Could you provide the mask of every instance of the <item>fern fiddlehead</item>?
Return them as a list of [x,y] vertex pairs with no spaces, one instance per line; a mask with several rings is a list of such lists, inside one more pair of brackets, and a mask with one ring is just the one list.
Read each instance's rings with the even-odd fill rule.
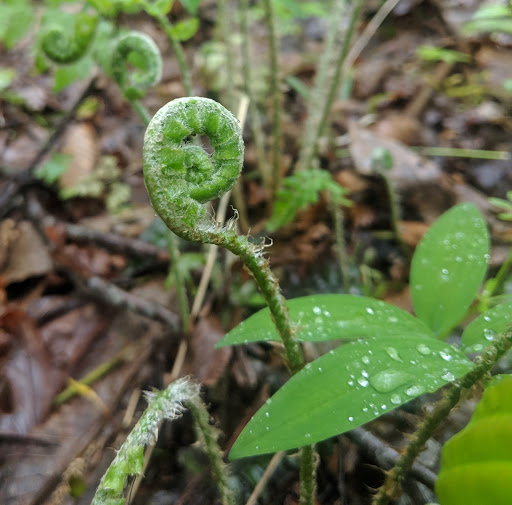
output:
[[[143,157],[145,183],[154,209],[173,232],[186,240],[213,244],[226,248],[238,256],[253,275],[268,304],[284,345],[288,364],[293,374],[302,367],[303,359],[301,348],[293,338],[293,327],[290,321],[284,298],[281,293],[277,281],[269,267],[268,261],[263,255],[263,246],[254,245],[246,236],[237,236],[232,223],[222,228],[210,215],[202,204],[218,197],[229,190],[238,178],[243,162],[243,141],[237,119],[221,105],[210,99],[198,97],[189,97],[175,100],[167,104],[158,111],[150,123],[145,135]],[[192,135],[207,135],[215,151],[211,156],[201,148],[188,142]]]
[[98,17],[84,13],[80,13],[75,17],[73,30],[60,26],[51,27],[43,36],[41,44],[42,49],[48,58],[58,63],[63,64],[73,63],[79,59],[84,55],[94,36],[98,21]]
[[111,54],[110,69],[112,76],[119,86],[127,99],[131,101],[136,100],[144,96],[148,89],[160,81],[162,72],[162,61],[159,49],[155,43],[150,37],[143,33],[134,31],[121,36],[116,42]]
[[[230,189],[238,178],[242,167],[244,147],[240,130],[236,118],[217,102],[204,98],[182,98],[170,102],[156,113],[146,132],[143,155],[145,180],[154,208],[172,231],[183,238],[193,241],[210,242],[207,236],[215,223],[202,204],[217,198]],[[189,142],[191,135],[207,135],[215,152],[211,156],[201,147]]]

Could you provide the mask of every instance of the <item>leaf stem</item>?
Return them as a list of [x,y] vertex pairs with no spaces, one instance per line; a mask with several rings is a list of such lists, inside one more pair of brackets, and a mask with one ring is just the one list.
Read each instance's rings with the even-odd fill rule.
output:
[[512,346],[512,326],[509,326],[503,335],[485,350],[475,361],[473,369],[450,386],[444,397],[437,405],[434,411],[427,416],[414,435],[406,451],[386,477],[385,481],[374,498],[372,505],[387,505],[392,499],[396,499],[401,493],[401,487],[416,458],[421,451],[427,441],[459,401],[463,392],[469,389],[486,376],[494,366]]

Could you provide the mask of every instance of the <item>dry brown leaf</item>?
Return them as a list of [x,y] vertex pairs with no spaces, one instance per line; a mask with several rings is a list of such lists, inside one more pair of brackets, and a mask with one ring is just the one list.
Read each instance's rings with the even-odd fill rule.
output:
[[225,332],[219,318],[212,314],[201,317],[190,336],[189,343],[189,354],[183,366],[183,375],[192,374],[198,381],[207,386],[214,386],[218,381],[224,372],[229,362],[232,352],[232,347],[225,347],[218,349],[214,349],[214,345],[225,335]]
[[0,230],[0,240],[4,246],[4,240],[8,241],[7,253],[7,257],[0,266],[0,275],[4,278],[7,283],[18,282],[22,281],[34,276],[38,276],[46,274],[53,270],[53,266],[51,258],[42,239],[29,221],[22,221],[13,228],[11,224],[4,224]]
[[70,155],[72,159],[68,168],[62,175],[59,180],[61,188],[72,188],[92,174],[96,164],[99,152],[97,135],[93,127],[90,123],[77,123],[70,126],[66,132],[61,149],[62,154]]
[[415,153],[402,143],[358,126],[356,122],[349,122],[349,129],[350,142],[349,149],[356,168],[363,175],[376,175],[370,163],[375,147],[381,147],[389,151],[393,159],[393,166],[390,172],[389,176],[400,190],[414,185],[439,181],[441,177],[441,171],[435,163]]

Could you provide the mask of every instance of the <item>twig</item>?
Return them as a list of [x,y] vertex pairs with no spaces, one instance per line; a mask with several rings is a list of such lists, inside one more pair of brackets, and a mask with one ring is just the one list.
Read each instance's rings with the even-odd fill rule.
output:
[[274,454],[265,470],[246,503],[246,505],[256,505],[258,499],[261,493],[264,489],[268,482],[286,454],[286,451],[281,451]]
[[343,64],[342,71],[343,73],[352,67],[355,61],[362,52],[387,16],[388,16],[400,0],[387,0],[380,8],[365,28],[360,36],[352,46]]
[[87,295],[104,302],[113,307],[126,309],[162,323],[166,325],[172,332],[176,332],[180,331],[180,324],[178,316],[164,307],[158,304],[125,291],[99,277],[92,277],[88,279],[80,279],[74,274],[74,279],[78,287]]
[[[191,317],[194,318],[198,316],[205,297],[211,275],[218,253],[218,246],[210,245],[207,258],[206,264],[202,274],[195,298],[191,310]],[[222,224],[225,220],[227,208],[232,191],[229,191],[222,196],[216,214],[217,221]],[[243,130],[247,115],[248,99],[246,95],[244,95],[241,100],[237,116],[240,122],[241,129]],[[239,181],[235,184],[238,185]]]
[[[368,458],[374,461],[380,466],[387,470],[393,467],[396,462],[400,457],[400,453],[396,451],[391,447],[387,445],[370,432],[362,428],[356,428],[344,434],[344,435],[362,448]],[[431,489],[434,489],[435,482],[437,477],[435,473],[420,463],[415,462],[411,468],[411,475],[417,480]]]

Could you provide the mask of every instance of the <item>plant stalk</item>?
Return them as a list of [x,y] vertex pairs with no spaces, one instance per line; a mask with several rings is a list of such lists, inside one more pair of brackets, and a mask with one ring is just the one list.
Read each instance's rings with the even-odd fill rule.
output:
[[461,378],[451,384],[443,399],[439,402],[434,411],[427,416],[414,435],[406,451],[391,471],[386,474],[386,479],[373,500],[372,505],[388,505],[390,501],[397,498],[401,493],[401,488],[407,474],[411,468],[416,458],[423,448],[425,444],[459,401],[463,392],[469,389],[486,376],[499,360],[512,346],[512,326],[509,326],[505,333],[484,351],[475,361],[473,369]]

